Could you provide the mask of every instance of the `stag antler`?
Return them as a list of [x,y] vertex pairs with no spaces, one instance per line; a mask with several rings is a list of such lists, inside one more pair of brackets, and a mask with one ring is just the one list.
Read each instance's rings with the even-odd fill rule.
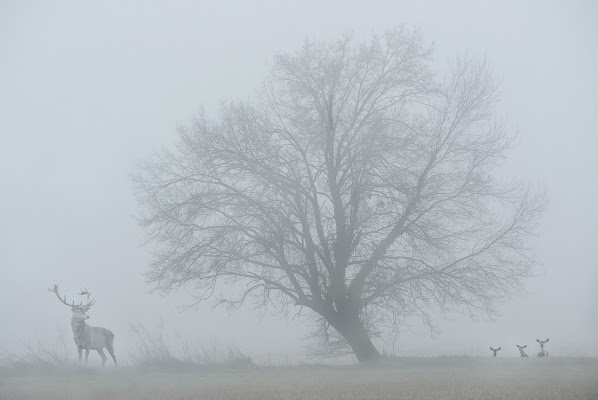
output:
[[87,303],[80,308],[84,309],[86,308],[88,309],[95,304],[95,300],[94,298],[91,302],[89,299],[91,295],[91,291],[90,293],[85,287],[84,290],[83,288],[79,294],[80,295],[86,295],[87,297]]
[[82,303],[78,304],[80,305],[75,305],[73,300],[72,304],[69,304],[66,300],[66,296],[62,297],[59,295],[58,290],[58,284],[54,284],[52,288],[48,288],[48,290],[54,292],[60,301],[64,304],[70,307],[77,308],[81,307]]

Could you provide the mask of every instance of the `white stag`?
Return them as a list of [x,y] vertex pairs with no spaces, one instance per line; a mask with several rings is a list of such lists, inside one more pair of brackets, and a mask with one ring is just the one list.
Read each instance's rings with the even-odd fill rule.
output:
[[103,351],[104,346],[106,348],[114,361],[117,364],[113,346],[114,334],[108,329],[101,327],[94,327],[87,324],[86,320],[90,317],[85,314],[95,304],[95,300],[89,300],[91,293],[86,289],[81,291],[80,295],[87,296],[86,304],[80,303],[76,306],[73,301],[70,305],[66,300],[66,296],[61,297],[58,292],[58,285],[55,285],[47,290],[54,292],[60,301],[71,308],[72,313],[71,324],[75,342],[78,350],[79,361],[81,361],[82,351],[86,349],[85,361],[87,362],[90,350],[96,350],[102,358],[102,365],[104,365],[107,359]]

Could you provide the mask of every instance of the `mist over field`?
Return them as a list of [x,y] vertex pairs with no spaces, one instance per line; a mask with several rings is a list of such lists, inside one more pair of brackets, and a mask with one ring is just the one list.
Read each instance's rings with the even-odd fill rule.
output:
[[530,359],[525,362],[515,359],[503,359],[448,357],[435,359],[419,358],[405,358],[399,363],[386,363],[370,366],[341,366],[333,367],[309,365],[285,368],[265,368],[260,370],[192,371],[141,373],[124,368],[120,371],[80,369],[70,375],[15,376],[2,379],[3,394],[8,398],[47,399],[122,399],[145,398],[224,399],[261,399],[265,398],[288,399],[316,398],[321,399],[394,399],[398,398],[425,399],[435,398],[452,399],[595,399],[598,387],[595,377],[597,370],[595,359]]
[[[158,243],[147,240],[148,229],[137,222],[152,211],[140,205],[140,186],[134,182],[144,162],[155,161],[157,152],[182,146],[177,131],[203,113],[213,120],[226,117],[224,102],[256,101],[277,54],[294,54],[309,41],[333,42],[350,33],[357,44],[400,26],[420,31],[424,46],[433,48],[431,68],[438,77],[459,54],[483,60],[498,84],[496,114],[506,122],[506,133],[518,135],[499,168],[493,171],[499,179],[528,182],[533,193],[545,193],[546,205],[532,234],[525,236],[539,261],[518,289],[518,274],[507,300],[497,302],[493,318],[476,309],[472,319],[466,308],[446,313],[434,305],[425,316],[407,312],[393,339],[373,340],[379,353],[408,358],[409,364],[380,367],[370,375],[361,368],[323,372],[332,378],[305,389],[304,397],[325,387],[341,398],[349,387],[343,370],[357,382],[390,384],[387,394],[397,390],[390,375],[417,382],[430,373],[441,378],[427,395],[436,396],[451,382],[438,371],[455,368],[459,387],[450,393],[476,397],[496,373],[503,384],[514,378],[523,389],[528,375],[533,384],[560,399],[574,387],[588,398],[598,391],[588,380],[598,358],[598,208],[598,159],[595,155],[598,100],[597,4],[591,1],[558,2],[398,1],[344,2],[266,2],[34,2],[8,1],[0,3],[0,283],[0,357],[13,366],[55,362],[76,375],[77,346],[72,342],[71,311],[47,289],[58,283],[60,295],[77,302],[87,300],[80,290],[88,288],[96,302],[87,312],[89,325],[107,328],[114,334],[114,351],[124,374],[132,374],[142,388],[146,377],[133,370],[159,354],[176,363],[186,360],[195,366],[241,369],[307,363],[355,364],[357,356],[317,357],[312,334],[318,327],[313,314],[300,312],[302,297],[290,305],[267,301],[262,308],[249,301],[238,310],[216,307],[212,299],[196,304],[200,283],[191,281],[173,291],[150,291],[159,281],[146,282]],[[255,377],[253,372],[239,372],[241,383],[281,378],[278,395],[294,398],[285,391],[313,380],[298,369],[287,387],[275,368]],[[89,356],[92,377],[106,377],[114,392],[121,394],[109,353],[106,371],[98,373],[101,359],[94,349]],[[220,282],[213,287],[213,299],[229,295],[245,285]],[[536,360],[540,340],[548,339],[549,365]],[[257,399],[264,394],[251,382],[251,388],[233,387],[227,397],[247,389]],[[69,389],[69,396],[89,395],[89,386]],[[500,365],[479,358],[492,358],[490,347],[499,348]],[[18,392],[23,382],[12,378],[1,383]],[[419,364],[418,357],[445,357],[451,360]],[[520,360],[517,345],[527,345],[528,360]],[[565,375],[570,376],[554,391],[550,381]],[[197,390],[192,376],[181,394]],[[479,366],[481,372],[472,382],[464,379]],[[207,393],[223,394],[207,381]],[[509,398],[529,398],[514,392],[502,393]],[[518,361],[544,372],[531,372]],[[436,329],[426,325],[428,315]],[[39,387],[51,385],[40,378]],[[59,394],[62,386],[48,389]]]

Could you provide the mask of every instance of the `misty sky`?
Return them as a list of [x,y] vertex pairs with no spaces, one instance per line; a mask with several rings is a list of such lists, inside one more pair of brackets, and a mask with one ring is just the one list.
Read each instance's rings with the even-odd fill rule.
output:
[[201,105],[214,114],[221,99],[248,99],[257,91],[274,51],[294,51],[308,37],[330,40],[353,28],[357,37],[402,24],[420,27],[427,42],[435,41],[438,65],[465,51],[486,57],[502,81],[500,111],[519,132],[518,144],[500,174],[526,179],[548,188],[549,205],[534,243],[544,264],[536,271],[540,275],[527,283],[527,292],[500,307],[501,313],[495,320],[474,322],[457,314],[437,321],[443,333],[433,339],[417,320],[402,334],[394,351],[402,355],[434,355],[447,354],[492,355],[487,346],[503,346],[502,356],[519,356],[515,343],[526,344],[537,353],[535,338],[550,338],[549,349],[553,355],[598,355],[598,160],[598,3],[590,1],[368,1],[304,1],[160,1],[33,2],[0,1],[0,350],[18,351],[38,339],[51,343],[62,329],[71,343],[70,312],[46,288],[58,282],[70,299],[80,287],[87,287],[97,299],[88,323],[113,330],[117,357],[125,358],[134,339],[128,323],[141,323],[152,329],[162,320],[172,339],[178,334],[199,344],[235,345],[258,360],[269,352],[274,357],[303,357],[308,319],[288,321],[267,313],[261,320],[249,307],[231,314],[207,304],[181,313],[176,307],[192,300],[185,291],[165,298],[149,293],[142,275],[151,259],[151,246],[142,247],[144,232],[136,224],[137,207],[130,178],[137,163],[176,140],[176,124],[186,124]]

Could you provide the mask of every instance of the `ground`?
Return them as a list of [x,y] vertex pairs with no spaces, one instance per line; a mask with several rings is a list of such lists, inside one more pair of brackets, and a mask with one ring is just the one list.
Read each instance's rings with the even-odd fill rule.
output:
[[371,365],[337,366],[311,365],[280,367],[258,367],[241,370],[196,369],[192,371],[164,372],[141,371],[132,367],[89,368],[77,366],[44,372],[0,370],[0,399],[95,399],[281,399],[444,399],[543,399],[598,399],[598,358],[495,358],[442,357],[438,358],[402,358],[382,361]]

